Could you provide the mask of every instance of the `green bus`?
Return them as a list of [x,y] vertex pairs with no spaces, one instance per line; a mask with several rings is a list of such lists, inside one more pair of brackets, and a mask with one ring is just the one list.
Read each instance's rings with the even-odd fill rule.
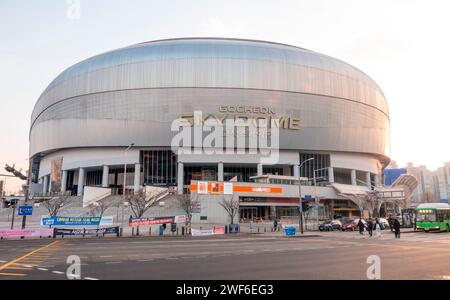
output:
[[416,211],[416,230],[422,230],[426,232],[431,231],[445,231],[450,232],[450,205],[443,203],[425,203],[417,206]]

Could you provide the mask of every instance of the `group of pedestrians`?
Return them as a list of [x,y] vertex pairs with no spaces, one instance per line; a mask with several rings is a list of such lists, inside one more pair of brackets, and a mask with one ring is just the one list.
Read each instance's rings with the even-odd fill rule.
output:
[[[374,230],[375,232],[375,236],[380,238],[381,234],[381,229],[382,227],[379,219],[377,218],[376,217],[374,221],[371,217],[367,223],[367,224],[364,222],[362,218],[360,218],[358,223],[357,226],[359,228],[359,232],[362,236],[364,232],[364,230],[367,230],[370,237],[374,236],[373,235]],[[400,238],[400,228],[401,226],[399,220],[396,218],[392,218],[392,221],[391,218],[389,222],[390,226],[392,232],[393,231],[395,235],[395,238]]]

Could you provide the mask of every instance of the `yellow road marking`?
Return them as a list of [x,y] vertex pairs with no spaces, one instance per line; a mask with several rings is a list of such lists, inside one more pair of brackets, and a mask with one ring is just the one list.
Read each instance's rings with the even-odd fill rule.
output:
[[32,268],[20,267],[13,267],[11,266],[5,269],[10,270],[29,270]]
[[[0,266],[0,271],[6,269],[7,267],[12,265],[28,257],[41,250],[49,248],[51,246],[53,246],[59,244],[59,241],[54,241],[47,245],[32,251],[22,256],[4,264]],[[20,275],[17,276],[19,276],[26,275],[24,274]],[[30,265],[32,264],[28,264],[26,265]]]
[[15,273],[0,273],[0,275],[7,276],[24,276],[27,274]]

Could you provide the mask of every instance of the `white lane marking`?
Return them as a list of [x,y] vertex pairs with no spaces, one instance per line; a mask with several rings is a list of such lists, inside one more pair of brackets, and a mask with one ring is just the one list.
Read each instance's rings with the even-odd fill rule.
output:
[[140,262],[147,262],[155,260],[153,259],[146,259],[142,260],[137,260]]
[[84,277],[85,280],[98,280],[100,279],[89,277]]
[[67,275],[68,279],[72,278],[79,279],[81,278],[81,276],[76,274],[69,274]]
[[109,255],[105,255],[107,256],[98,256],[101,258],[110,258],[114,256]]
[[105,262],[105,264],[119,264],[123,262],[121,261],[116,262],[118,261],[116,261],[114,262]]
[[173,257],[169,257],[164,259],[168,260],[176,260],[179,258]]
[[52,273],[59,274],[64,274],[64,272],[58,271],[52,271]]
[[39,270],[44,271],[48,271],[48,269],[44,268],[36,268]]

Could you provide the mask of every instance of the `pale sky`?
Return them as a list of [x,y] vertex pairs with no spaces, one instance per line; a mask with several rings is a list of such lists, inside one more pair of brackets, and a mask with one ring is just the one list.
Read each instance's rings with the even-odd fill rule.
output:
[[[383,90],[390,106],[391,128],[391,158],[403,166],[409,161],[435,169],[450,159],[450,100],[448,95],[450,62],[450,1],[376,0],[269,1],[255,0],[199,1],[80,0],[80,19],[69,19],[67,11],[73,0],[0,0],[0,128],[2,133],[0,152],[0,174],[4,174],[3,167],[6,162],[27,169],[28,139],[31,111],[40,94],[53,79],[66,68],[86,58],[106,51],[149,40],[179,37],[209,36],[259,39],[295,45],[342,59],[362,70],[375,80]],[[21,180],[7,179],[7,193],[17,191]]]

